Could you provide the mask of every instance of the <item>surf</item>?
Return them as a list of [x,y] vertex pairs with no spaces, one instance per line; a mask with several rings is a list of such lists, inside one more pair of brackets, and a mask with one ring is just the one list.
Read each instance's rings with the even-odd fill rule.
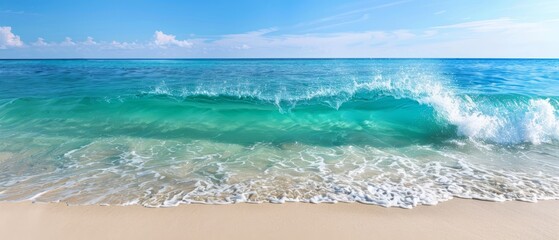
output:
[[[355,202],[408,208],[424,204],[431,205],[457,197],[498,201],[519,200],[531,202],[559,198],[558,157],[558,102],[553,61],[509,60],[346,60],[232,60],[104,61],[29,61],[0,65],[4,77],[0,81],[0,201],[62,201],[72,204],[138,204],[157,207],[191,203],[223,204],[239,202]],[[529,67],[538,67],[539,71],[531,72]]]

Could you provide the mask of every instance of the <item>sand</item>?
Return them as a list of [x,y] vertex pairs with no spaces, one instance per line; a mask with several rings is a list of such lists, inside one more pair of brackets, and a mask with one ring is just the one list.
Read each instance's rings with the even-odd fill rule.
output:
[[472,200],[455,199],[435,206],[421,206],[410,210],[353,203],[323,204],[290,203],[282,204],[185,205],[169,208],[147,208],[139,206],[67,206],[62,203],[32,203],[28,202],[16,203],[0,202],[0,239],[199,239],[452,239],[559,239],[559,201],[544,201],[537,203],[511,202],[498,203]]

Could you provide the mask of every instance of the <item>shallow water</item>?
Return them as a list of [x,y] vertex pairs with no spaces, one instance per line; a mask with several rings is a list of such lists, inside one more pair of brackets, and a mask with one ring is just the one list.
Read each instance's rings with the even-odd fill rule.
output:
[[183,203],[281,202],[288,201],[320,202],[355,201],[386,206],[412,207],[421,204],[434,204],[455,197],[473,198],[499,201],[510,200],[534,201],[559,197],[559,60],[437,59],[324,59],[320,60],[18,60],[0,61],[0,200],[64,201],[70,204],[142,204],[148,206],[168,206]]

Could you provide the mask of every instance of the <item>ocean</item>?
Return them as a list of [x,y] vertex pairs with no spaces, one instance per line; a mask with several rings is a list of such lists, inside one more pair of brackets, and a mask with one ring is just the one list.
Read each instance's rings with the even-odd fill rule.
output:
[[419,205],[432,205],[454,198],[469,198],[494,201],[520,200],[532,202],[559,197],[559,60],[546,59],[192,59],[112,60],[92,59],[88,60],[0,60],[0,201],[66,202],[71,205],[103,204],[114,205],[138,204],[153,207],[193,203],[224,204],[242,202],[357,202],[392,207],[410,208]]

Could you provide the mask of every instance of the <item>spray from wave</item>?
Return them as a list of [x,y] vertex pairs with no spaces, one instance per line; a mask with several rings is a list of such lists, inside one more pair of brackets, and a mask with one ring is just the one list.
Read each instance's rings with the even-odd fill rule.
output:
[[467,95],[458,96],[453,89],[431,75],[423,75],[418,78],[402,77],[385,79],[381,76],[370,84],[369,88],[384,91],[397,98],[408,98],[429,106],[433,107],[438,115],[447,122],[457,127],[458,134],[476,140],[485,140],[502,144],[530,143],[534,144],[549,143],[555,140],[559,140],[559,120],[557,112],[550,99],[528,99],[528,101],[519,98],[506,101],[502,101],[495,96],[490,96],[484,99],[480,97],[478,101]]

